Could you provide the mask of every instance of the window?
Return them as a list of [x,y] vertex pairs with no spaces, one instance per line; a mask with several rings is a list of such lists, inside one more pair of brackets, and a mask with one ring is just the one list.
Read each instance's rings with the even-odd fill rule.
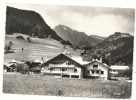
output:
[[94,73],[94,71],[91,72]]
[[74,72],[77,72],[77,69],[74,69]]
[[56,69],[54,68],[50,68],[51,71]]
[[93,68],[98,68],[98,65],[93,65]]
[[66,65],[72,65],[74,63],[70,62],[66,62]]
[[58,62],[52,62],[52,64],[58,64]]
[[104,74],[104,71],[101,71],[101,74]]
[[67,69],[66,68],[62,68],[61,71],[67,71]]
[[90,71],[87,71],[87,73],[90,73]]
[[77,75],[71,75],[71,78],[79,78],[79,76]]
[[96,71],[97,74],[99,74],[99,71]]
[[66,65],[68,65],[68,62],[66,62]]

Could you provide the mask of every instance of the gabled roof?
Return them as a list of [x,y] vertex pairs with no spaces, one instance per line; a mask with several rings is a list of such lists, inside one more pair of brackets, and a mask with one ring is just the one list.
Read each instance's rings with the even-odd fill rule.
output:
[[114,65],[109,67],[113,70],[125,70],[130,68],[128,66],[124,66]]
[[102,62],[96,59],[93,59],[90,63],[86,64],[88,65],[94,62],[97,62],[103,65],[109,69],[111,68],[105,63],[102,63]]
[[9,64],[4,63],[5,66],[9,68],[11,68],[12,65],[15,65],[13,63]]
[[43,61],[39,60],[32,61],[35,63],[41,63],[42,65]]
[[91,62],[86,61],[82,61],[84,60],[80,57],[72,57],[70,58],[77,62],[81,64],[81,65],[85,65]]
[[73,58],[68,55],[65,54],[65,53],[61,53],[52,58],[44,62],[42,65],[48,62],[61,55],[63,55],[67,57],[80,65],[83,66],[82,63],[84,62],[80,61],[82,60],[78,58],[80,57],[73,57]]
[[26,63],[18,60],[12,59],[9,63],[9,64],[12,63],[20,63],[18,64]]

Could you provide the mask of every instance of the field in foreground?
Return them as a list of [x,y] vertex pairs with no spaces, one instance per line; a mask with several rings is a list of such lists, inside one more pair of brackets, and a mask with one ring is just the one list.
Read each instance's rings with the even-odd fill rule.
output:
[[82,79],[72,79],[60,78],[56,78],[49,76],[31,75],[12,74],[3,74],[3,91],[4,93],[19,94],[39,95],[43,95],[60,96],[69,96],[84,97],[103,98],[130,98],[131,96],[131,86],[132,84],[125,81],[113,82],[115,81],[102,81],[98,80]]

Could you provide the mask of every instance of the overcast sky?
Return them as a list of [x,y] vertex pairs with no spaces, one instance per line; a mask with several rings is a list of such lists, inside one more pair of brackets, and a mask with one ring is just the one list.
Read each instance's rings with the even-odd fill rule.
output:
[[7,4],[7,6],[18,8],[20,9],[31,10],[35,11],[40,14],[48,25],[53,29],[54,29],[54,27],[60,24],[63,25],[67,26],[73,29],[81,32],[85,32],[88,35],[95,35],[104,36],[108,36],[114,33],[115,32],[120,32],[129,33],[132,35],[134,35],[134,27],[135,15],[135,11],[134,9],[126,8],[110,8],[98,7],[74,6],[66,6],[48,5],[37,5],[31,4],[33,5],[27,4]]

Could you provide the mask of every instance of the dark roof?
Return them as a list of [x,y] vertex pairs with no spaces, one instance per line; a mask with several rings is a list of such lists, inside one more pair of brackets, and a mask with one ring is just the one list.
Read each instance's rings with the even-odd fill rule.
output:
[[[80,65],[81,65],[83,69],[83,65],[82,65],[68,56],[62,53],[61,53],[52,58],[46,61],[42,64],[41,65],[41,66],[50,61],[59,56],[63,55],[68,58]],[[77,65],[77,67],[78,67],[78,66]]]

